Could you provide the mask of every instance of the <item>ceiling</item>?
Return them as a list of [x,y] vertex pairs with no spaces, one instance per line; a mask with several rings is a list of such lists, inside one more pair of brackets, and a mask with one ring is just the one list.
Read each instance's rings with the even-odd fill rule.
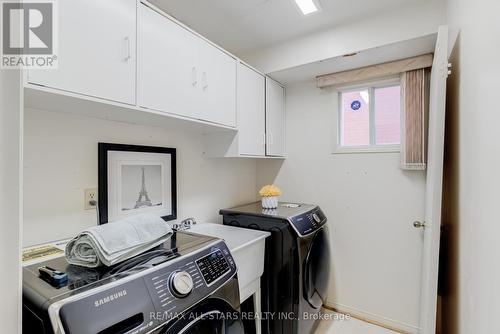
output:
[[322,11],[306,16],[302,15],[293,0],[149,0],[155,5],[204,36],[238,56],[262,48],[347,22],[360,20],[394,8],[412,3],[425,2],[429,0],[319,0]]

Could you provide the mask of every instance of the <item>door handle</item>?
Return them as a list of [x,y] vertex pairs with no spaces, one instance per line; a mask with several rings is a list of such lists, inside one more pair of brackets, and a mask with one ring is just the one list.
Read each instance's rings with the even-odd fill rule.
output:
[[197,85],[197,70],[195,66],[193,67],[192,68],[191,77],[192,81],[192,85],[195,86]]
[[416,228],[421,228],[425,229],[426,225],[426,223],[425,222],[415,221],[414,220],[413,225]]
[[207,72],[203,72],[202,77],[202,81],[203,89],[205,90],[208,86],[208,77]]
[[129,35],[128,37],[127,35],[124,39],[126,46],[126,55],[124,59],[125,62],[129,62],[127,61],[131,59],[131,43]]

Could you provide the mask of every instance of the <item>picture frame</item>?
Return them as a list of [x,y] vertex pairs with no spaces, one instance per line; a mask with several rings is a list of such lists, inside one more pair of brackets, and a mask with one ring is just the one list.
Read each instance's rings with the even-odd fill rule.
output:
[[166,221],[177,219],[176,156],[176,148],[107,143],[98,143],[98,196],[99,224],[103,224],[132,216],[137,214],[148,213],[158,214]]

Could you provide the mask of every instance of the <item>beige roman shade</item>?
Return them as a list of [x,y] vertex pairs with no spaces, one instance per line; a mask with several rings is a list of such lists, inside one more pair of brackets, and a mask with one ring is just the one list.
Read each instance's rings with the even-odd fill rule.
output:
[[402,115],[401,150],[401,168],[407,170],[425,170],[426,166],[426,145],[427,131],[426,126],[427,122],[428,108],[429,77],[427,69],[418,69],[409,71],[403,73],[401,79],[401,86],[403,110]]
[[432,53],[423,55],[395,61],[381,64],[364,67],[357,69],[350,70],[317,76],[316,80],[318,88],[324,88],[332,86],[337,86],[355,82],[359,82],[377,79],[393,75],[397,75],[409,71],[431,67],[433,59]]

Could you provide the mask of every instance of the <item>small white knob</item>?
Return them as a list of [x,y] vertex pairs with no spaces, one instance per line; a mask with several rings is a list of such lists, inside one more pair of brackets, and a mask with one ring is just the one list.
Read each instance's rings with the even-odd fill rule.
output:
[[183,271],[172,274],[171,279],[171,285],[172,291],[176,296],[181,298],[186,296],[192,291],[193,287],[193,282],[192,278],[189,273]]

